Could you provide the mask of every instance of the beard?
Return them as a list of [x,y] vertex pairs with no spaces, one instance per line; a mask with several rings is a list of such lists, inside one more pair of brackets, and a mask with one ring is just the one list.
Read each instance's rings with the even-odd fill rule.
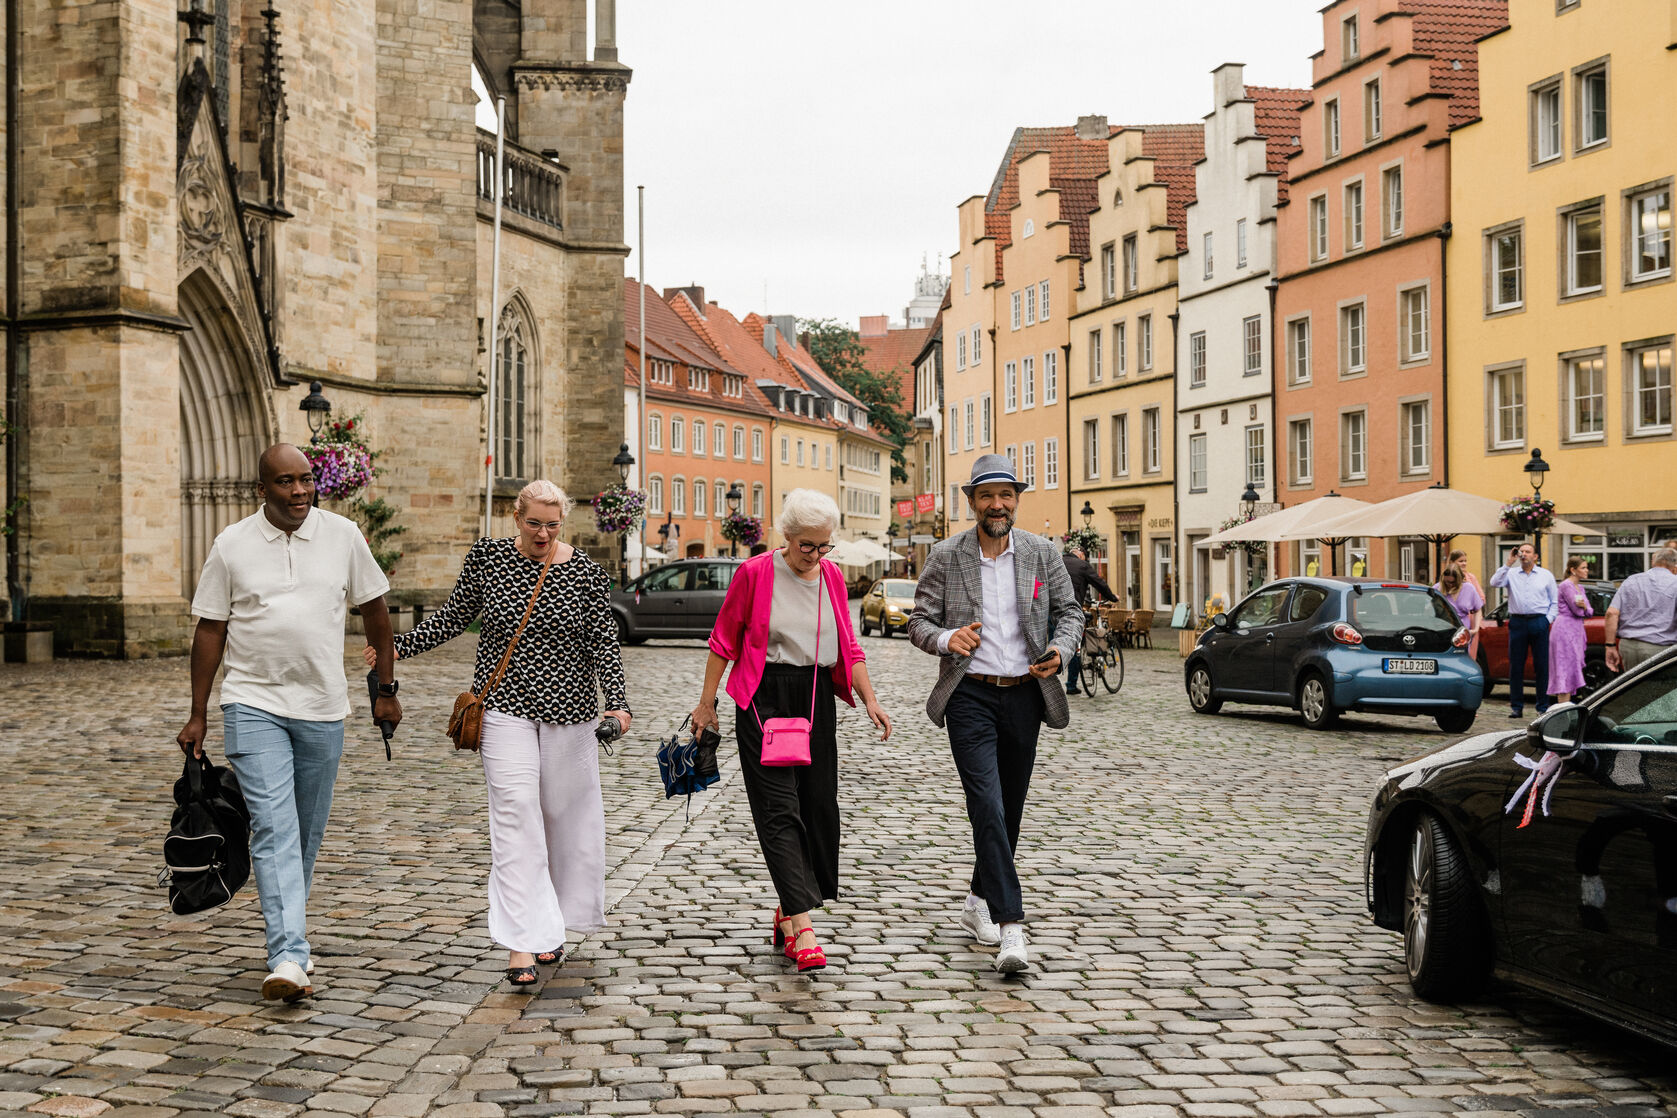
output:
[[981,519],[981,529],[992,538],[1001,538],[1009,534],[1015,525],[1015,517],[1010,514],[1003,513],[999,515],[987,514]]

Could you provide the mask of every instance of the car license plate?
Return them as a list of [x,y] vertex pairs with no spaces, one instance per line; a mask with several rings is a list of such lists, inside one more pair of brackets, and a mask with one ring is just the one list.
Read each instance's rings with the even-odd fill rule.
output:
[[1403,658],[1385,658],[1383,664],[1383,671],[1389,674],[1423,674],[1432,675],[1437,673],[1437,661],[1433,659]]

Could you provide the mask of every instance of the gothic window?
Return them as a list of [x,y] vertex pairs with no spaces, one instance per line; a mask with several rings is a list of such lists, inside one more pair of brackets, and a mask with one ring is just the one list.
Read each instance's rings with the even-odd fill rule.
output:
[[527,480],[538,474],[533,426],[537,369],[533,330],[519,302],[515,300],[503,311],[498,330],[499,359],[495,386],[497,418],[496,443],[496,474],[501,478]]

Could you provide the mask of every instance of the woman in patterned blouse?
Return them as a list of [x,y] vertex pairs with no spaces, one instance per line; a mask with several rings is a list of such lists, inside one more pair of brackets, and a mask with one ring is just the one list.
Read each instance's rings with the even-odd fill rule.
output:
[[[538,480],[525,487],[515,502],[516,538],[481,538],[470,549],[455,587],[443,608],[395,641],[398,659],[407,659],[446,643],[481,618],[473,687],[485,703],[481,755],[488,792],[492,854],[488,923],[491,938],[509,949],[508,982],[530,988],[538,980],[534,967],[562,959],[567,931],[590,932],[604,927],[604,819],[595,730],[599,715],[595,681],[625,733],[631,720],[616,629],[609,607],[609,577],[594,561],[558,538],[572,501],[552,481]],[[550,550],[552,562],[538,600],[500,683],[489,695],[482,694],[528,604]]]

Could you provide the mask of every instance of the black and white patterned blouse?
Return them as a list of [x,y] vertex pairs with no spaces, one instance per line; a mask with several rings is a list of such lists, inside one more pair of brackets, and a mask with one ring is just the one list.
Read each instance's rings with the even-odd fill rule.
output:
[[[594,721],[599,715],[596,680],[609,710],[630,710],[615,623],[609,604],[609,578],[603,569],[578,549],[568,561],[554,563],[500,685],[484,701],[487,709],[544,723],[575,724]],[[397,656],[405,661],[462,634],[475,618],[482,621],[472,689],[481,695],[528,604],[543,563],[520,554],[513,538],[482,538],[470,549],[455,587],[442,609],[396,640]]]

